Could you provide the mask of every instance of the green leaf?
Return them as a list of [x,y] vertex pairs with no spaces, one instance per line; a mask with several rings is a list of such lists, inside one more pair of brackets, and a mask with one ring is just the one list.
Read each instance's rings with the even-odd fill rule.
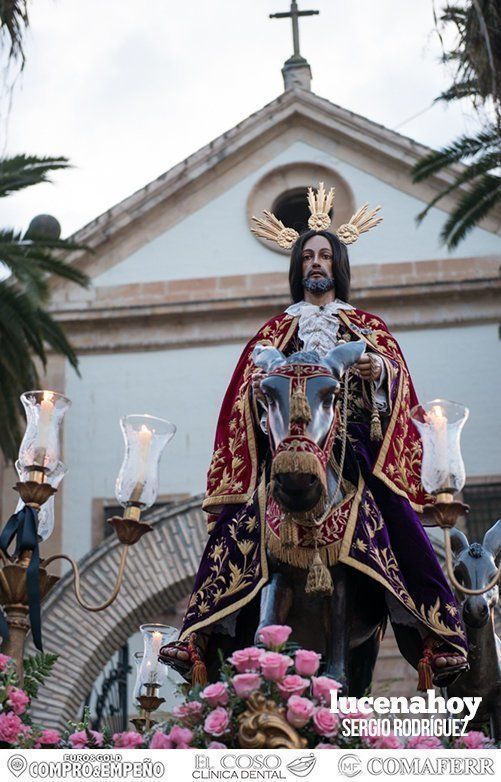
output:
[[64,157],[41,157],[32,155],[20,154],[0,159],[0,197],[4,197],[30,186],[51,181],[50,174],[55,171],[70,168],[69,160]]
[[462,136],[447,146],[438,151],[434,150],[424,156],[413,166],[412,173],[414,182],[420,182],[458,162],[464,161],[480,153],[484,153],[492,146],[497,147],[499,155],[500,138],[494,129],[490,128],[474,136]]
[[34,656],[25,658],[23,665],[24,667],[24,689],[30,698],[37,698],[39,686],[42,685],[51,673],[54,665],[58,658],[58,654],[44,653],[38,653]]
[[501,178],[487,175],[479,180],[473,189],[460,200],[457,207],[451,214],[445,224],[441,233],[441,238],[447,245],[449,249],[455,248],[464,237],[501,201]]
[[497,169],[500,163],[500,155],[496,152],[491,153],[487,153],[476,162],[465,168],[455,179],[451,185],[443,189],[429,202],[427,206],[416,218],[418,223],[422,221],[432,207],[442,199],[443,197],[457,189],[462,185],[471,182],[481,176]]

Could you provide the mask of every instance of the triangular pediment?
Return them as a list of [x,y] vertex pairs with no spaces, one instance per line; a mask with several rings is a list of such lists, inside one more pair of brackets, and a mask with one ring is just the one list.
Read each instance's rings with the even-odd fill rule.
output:
[[[258,272],[274,272],[284,269],[283,257],[269,251],[249,236],[247,246],[242,238],[249,225],[243,208],[233,216],[230,207],[242,187],[252,188],[263,172],[275,166],[285,166],[292,161],[316,164],[328,164],[355,181],[356,199],[382,202],[390,233],[371,240],[371,250],[380,263],[380,242],[409,242],[395,215],[400,211],[413,220],[420,209],[451,177],[450,173],[427,183],[413,184],[410,175],[411,166],[429,149],[410,139],[302,89],[288,91],[100,216],[76,233],[74,237],[94,251],[76,256],[74,262],[86,270],[99,286],[165,279],[204,278],[211,276],[217,236],[234,234],[234,251],[253,256]],[[475,235],[480,254],[501,252],[501,239],[495,235],[501,227],[501,220],[491,217]],[[444,200],[421,234],[425,247],[418,257],[423,259],[437,257],[426,245],[431,233],[435,247],[442,218],[453,202]],[[183,261],[184,272],[176,261],[177,248],[191,241],[193,246],[191,262],[196,255],[200,268],[195,272]],[[227,261],[226,274],[250,273],[249,262],[231,269],[231,253],[227,242],[223,248]],[[172,269],[167,275],[152,266],[152,256],[161,264],[162,255]],[[462,254],[471,256],[477,252],[468,246]]]

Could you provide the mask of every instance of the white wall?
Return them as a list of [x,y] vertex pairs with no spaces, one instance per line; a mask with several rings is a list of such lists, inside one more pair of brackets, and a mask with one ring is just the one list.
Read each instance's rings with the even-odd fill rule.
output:
[[425,204],[342,160],[343,149],[339,147],[339,157],[333,157],[301,140],[286,148],[280,154],[162,235],[156,238],[123,261],[94,279],[94,285],[117,285],[144,282],[279,271],[286,271],[287,257],[269,250],[253,237],[248,228],[246,210],[247,198],[253,186],[265,173],[279,165],[304,161],[332,166],[346,179],[353,191],[357,207],[368,201],[374,206],[382,204],[383,224],[363,237],[350,250],[351,264],[384,263],[452,257],[466,257],[501,252],[501,237],[476,228],[458,249],[449,254],[437,239],[447,214],[438,209],[432,209],[422,225],[416,226],[415,218]]
[[204,348],[108,355],[82,356],[80,360],[81,380],[71,369],[67,370],[67,394],[73,403],[65,421],[65,439],[64,458],[69,470],[64,480],[63,505],[64,533],[63,548],[70,555],[80,557],[89,550],[91,541],[90,522],[92,497],[114,497],[114,484],[123,456],[123,442],[119,422],[121,416],[132,413],[148,413],[173,421],[179,430],[166,448],[160,464],[160,494],[186,492],[194,494],[204,491],[206,472],[210,461],[216,422],[222,398],[241,350],[237,345]]
[[501,409],[498,390],[501,384],[501,342],[499,338],[497,324],[403,332],[396,334],[409,365],[420,401],[427,401],[439,397],[463,403],[469,408],[470,414],[463,431],[462,448],[467,476],[501,475]]

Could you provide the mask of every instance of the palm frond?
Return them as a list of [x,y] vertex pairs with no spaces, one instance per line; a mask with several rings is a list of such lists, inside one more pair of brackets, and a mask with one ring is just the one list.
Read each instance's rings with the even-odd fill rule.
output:
[[452,184],[442,190],[429,202],[424,210],[418,214],[416,219],[419,224],[432,208],[444,197],[460,187],[464,184],[471,182],[480,176],[492,172],[499,167],[501,160],[499,152],[492,152],[485,155],[476,162],[471,164],[457,176]]
[[501,200],[501,178],[489,175],[485,175],[479,179],[471,191],[464,195],[445,223],[441,233],[441,238],[447,245],[449,249],[455,248],[459,243]]
[[489,128],[473,136],[462,136],[447,146],[439,150],[434,150],[420,159],[414,166],[412,170],[413,182],[419,182],[439,172],[455,163],[467,160],[484,151],[493,147],[499,146],[499,138],[496,130]]
[[49,313],[42,309],[39,309],[38,313],[40,333],[43,340],[57,353],[66,357],[79,376],[80,374],[78,368],[78,359],[76,354],[72,347],[66,338],[62,329],[59,324],[55,321]]
[[470,79],[468,80],[460,81],[454,84],[435,98],[433,103],[436,103],[440,101],[449,102],[467,97],[477,97],[479,88],[478,81],[475,79]]
[[[26,341],[27,345],[45,366],[46,362],[46,355],[40,329],[38,307],[34,305],[32,297],[4,281],[0,285],[0,321],[2,330],[11,340],[18,335],[18,340],[22,338]],[[20,360],[25,360],[26,356],[20,355],[27,352],[22,350],[19,344]]]
[[0,197],[4,197],[12,193],[33,185],[51,181],[50,174],[54,171],[66,169],[70,167],[68,159],[64,157],[43,157],[21,154],[0,159]]
[[28,7],[28,0],[0,0],[0,45],[6,40],[9,47],[9,52],[8,56],[10,60],[20,60],[22,68],[25,62],[24,47],[24,34],[29,25]]
[[83,287],[87,287],[91,284],[89,277],[74,266],[68,263],[54,254],[53,249],[59,249],[67,251],[75,249],[82,249],[83,246],[61,240],[47,240],[43,239],[29,240],[22,239],[21,234],[11,229],[0,230],[0,260],[9,268],[13,275],[19,275],[26,279],[26,275],[39,276],[43,274],[54,276],[73,282]]

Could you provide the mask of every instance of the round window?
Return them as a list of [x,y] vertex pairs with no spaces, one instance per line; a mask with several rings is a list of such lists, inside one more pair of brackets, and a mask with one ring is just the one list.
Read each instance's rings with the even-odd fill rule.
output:
[[[252,215],[260,216],[263,210],[269,210],[287,227],[302,233],[308,230],[308,219],[310,215],[307,202],[307,191],[310,186],[316,188],[319,182],[324,182],[326,188],[335,187],[335,195],[334,206],[330,213],[334,225],[337,226],[349,220],[354,211],[354,201],[351,189],[345,180],[335,170],[323,165],[305,162],[297,162],[278,167],[265,174],[255,185],[249,195],[247,203],[247,212],[249,223]],[[271,250],[284,254],[289,254],[289,250],[283,250],[274,243],[259,237],[255,238]]]
[[[310,214],[307,203],[307,186],[290,189],[279,196],[275,201],[272,207],[272,211],[278,219],[282,221],[285,226],[295,229],[299,234],[309,230],[308,221]],[[329,213],[332,218],[332,208]]]

